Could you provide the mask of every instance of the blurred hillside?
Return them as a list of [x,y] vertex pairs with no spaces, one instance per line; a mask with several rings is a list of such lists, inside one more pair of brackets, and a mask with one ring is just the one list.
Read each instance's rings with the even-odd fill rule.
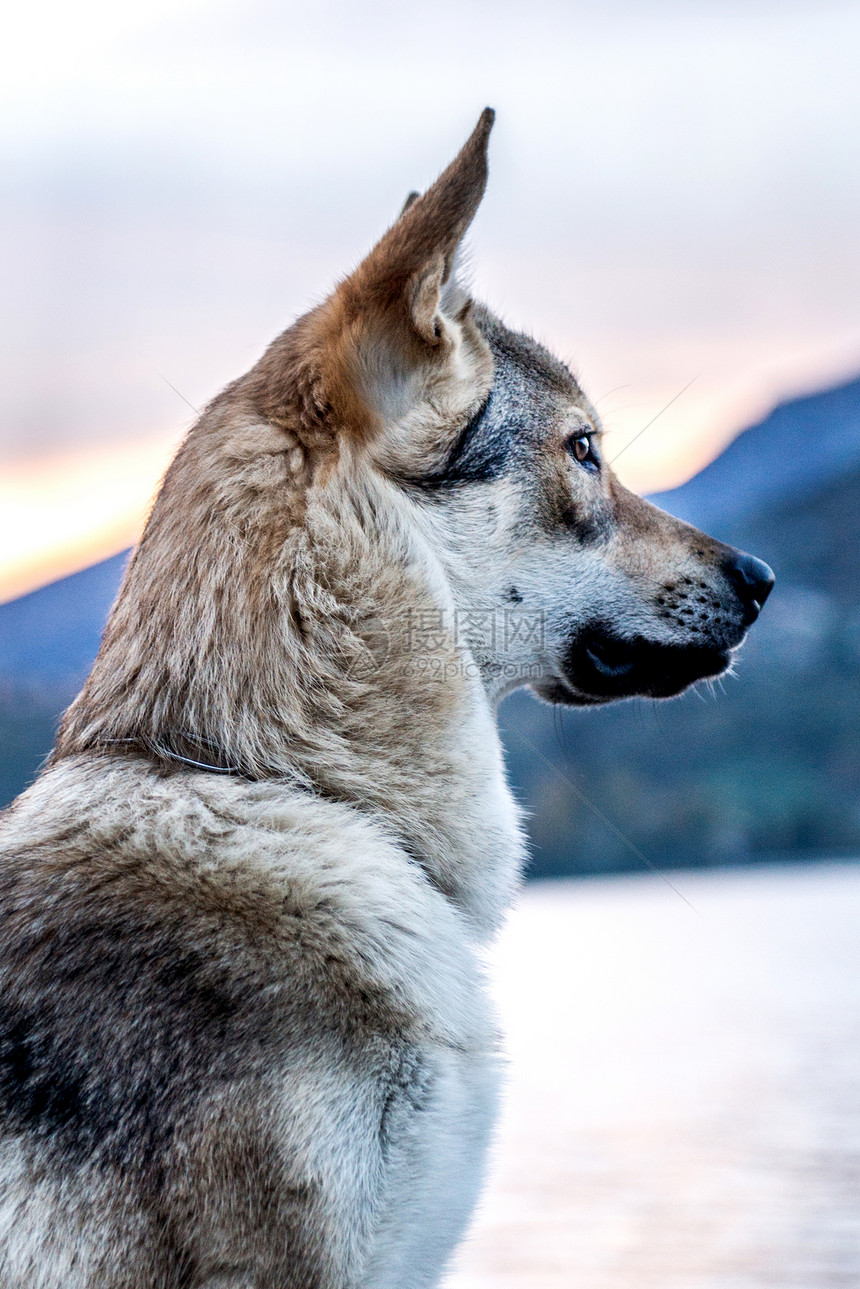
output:
[[651,500],[672,513],[722,538],[747,516],[786,499],[807,497],[828,481],[860,465],[860,378],[843,385],[778,405],[765,419],[736,438],[727,449],[682,487],[652,496]]
[[[657,865],[708,865],[754,861],[764,857],[846,853],[860,850],[860,553],[860,380],[781,406],[733,442],[718,459],[682,488],[655,498],[666,509],[767,560],[777,572],[777,586],[735,667],[711,695],[706,688],[668,703],[631,702],[595,712],[552,711],[521,692],[503,703],[501,717],[512,780],[531,814],[535,872],[544,876],[643,868],[644,858]],[[124,554],[0,607],[0,802],[6,803],[32,778],[52,741],[57,716],[78,688],[97,649],[99,632],[120,578]]]
[[79,690],[97,652],[103,625],[117,590],[128,555],[123,553],[0,606],[0,807],[8,803],[34,776],[53,743],[58,717]]

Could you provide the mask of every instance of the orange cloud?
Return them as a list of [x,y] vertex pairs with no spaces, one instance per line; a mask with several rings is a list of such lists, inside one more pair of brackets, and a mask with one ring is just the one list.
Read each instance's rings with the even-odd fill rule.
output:
[[177,442],[163,437],[108,447],[92,447],[3,467],[0,489],[0,600],[9,599],[108,556],[135,541],[143,526],[148,506]]

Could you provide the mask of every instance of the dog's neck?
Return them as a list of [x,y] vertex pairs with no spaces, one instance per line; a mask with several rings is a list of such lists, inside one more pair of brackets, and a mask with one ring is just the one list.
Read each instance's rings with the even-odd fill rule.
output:
[[[192,773],[186,761],[201,760],[252,778],[282,779],[377,816],[437,886],[463,909],[478,934],[496,926],[517,879],[523,850],[517,812],[506,785],[495,719],[476,666],[452,633],[453,607],[441,567],[422,535],[360,479],[339,478],[336,485],[289,491],[295,469],[281,431],[257,426],[249,460],[240,462],[242,435],[214,418],[195,429],[172,467],[126,578],[91,677],[63,721],[56,756],[147,748],[156,759],[173,749],[176,772]],[[216,463],[227,450],[232,454],[229,490]]]

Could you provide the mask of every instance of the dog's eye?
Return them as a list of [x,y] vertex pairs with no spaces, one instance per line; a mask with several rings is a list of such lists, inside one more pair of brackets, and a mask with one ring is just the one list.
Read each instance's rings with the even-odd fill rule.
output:
[[568,451],[578,463],[590,471],[595,472],[599,470],[599,460],[594,450],[591,434],[578,432],[568,439],[566,446]]

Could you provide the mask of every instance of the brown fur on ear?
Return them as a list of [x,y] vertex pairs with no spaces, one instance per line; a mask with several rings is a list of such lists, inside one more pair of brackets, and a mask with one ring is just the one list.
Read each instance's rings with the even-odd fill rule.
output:
[[400,211],[400,218],[404,215],[421,195],[418,191],[411,191],[408,195]]
[[[367,440],[410,407],[418,386],[431,368],[439,375],[454,346],[461,342],[469,302],[463,293],[454,291],[448,301],[452,316],[444,318],[440,305],[458,247],[481,202],[488,176],[487,144],[495,113],[487,107],[460,153],[425,193],[409,197],[400,216],[357,269],[324,302],[276,339],[253,369],[225,393],[243,399],[266,421],[288,428],[316,463],[336,454],[337,435],[345,432],[357,439]],[[472,348],[481,346],[476,337],[471,337]]]
[[491,108],[485,108],[472,134],[455,159],[424,194],[407,203],[402,214],[356,271],[339,289],[345,300],[360,308],[376,307],[385,310],[402,304],[411,305],[409,298],[413,280],[427,271],[437,274],[440,255],[443,262],[439,278],[441,286],[448,280],[457,248],[474,217],[485,191],[488,174],[487,149],[495,114]]
[[426,192],[407,202],[404,211],[367,257],[312,318],[321,381],[340,428],[365,437],[409,408],[414,384],[434,363],[437,369],[457,342],[463,299],[447,328],[440,307],[443,289],[450,279],[457,249],[480,204],[488,178],[487,144],[495,113],[487,107],[460,153]]

